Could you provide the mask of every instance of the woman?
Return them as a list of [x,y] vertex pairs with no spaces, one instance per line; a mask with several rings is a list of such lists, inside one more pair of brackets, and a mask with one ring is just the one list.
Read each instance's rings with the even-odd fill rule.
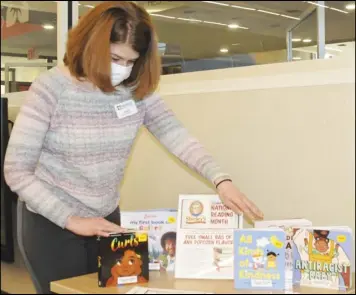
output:
[[149,15],[143,9],[131,2],[119,1],[103,2],[82,17],[79,23],[69,34],[63,67],[56,67],[43,74],[34,81],[16,121],[8,147],[5,164],[5,175],[7,182],[25,204],[19,213],[20,219],[18,227],[19,240],[24,257],[32,274],[35,285],[39,293],[49,293],[49,282],[96,271],[96,249],[95,236],[108,236],[110,232],[120,232],[119,196],[117,186],[122,180],[125,165],[138,130],[143,125],[174,155],[217,187],[217,191],[225,205],[238,213],[243,213],[252,220],[262,218],[262,213],[233,185],[229,176],[221,171],[219,167],[196,140],[189,135],[155,92],[161,71],[155,33]]

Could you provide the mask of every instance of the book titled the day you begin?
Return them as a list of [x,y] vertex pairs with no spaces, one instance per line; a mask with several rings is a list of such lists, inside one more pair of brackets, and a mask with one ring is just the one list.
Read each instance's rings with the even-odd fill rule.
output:
[[285,251],[286,235],[284,230],[275,228],[277,229],[245,229],[235,230],[234,235],[234,284],[236,289],[283,290],[285,287]]

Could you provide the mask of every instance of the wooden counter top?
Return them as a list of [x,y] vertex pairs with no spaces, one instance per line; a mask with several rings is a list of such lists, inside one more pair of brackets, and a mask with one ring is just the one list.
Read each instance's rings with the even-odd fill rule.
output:
[[[141,285],[153,288],[170,289],[193,291],[212,292],[218,294],[241,294],[245,292],[236,290],[234,288],[232,280],[189,280],[175,279],[173,273],[150,272],[150,283]],[[136,285],[127,285],[122,287],[106,288],[99,288],[97,274],[90,274],[88,275],[72,278],[51,283],[51,291],[58,294],[124,294]],[[295,288],[294,292],[305,294],[355,294],[355,289],[353,288],[346,292],[338,292],[333,290],[310,288]],[[253,293],[256,294],[264,294],[261,291]],[[271,294],[271,292],[265,292],[265,294]],[[355,274],[352,278],[354,283]],[[273,293],[278,295],[278,292]],[[246,292],[251,294],[253,292]],[[279,294],[283,294],[280,291]]]

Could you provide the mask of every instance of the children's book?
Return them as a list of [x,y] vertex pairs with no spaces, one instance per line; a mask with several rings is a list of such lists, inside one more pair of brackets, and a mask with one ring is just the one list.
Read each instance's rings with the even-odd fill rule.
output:
[[285,286],[285,253],[286,235],[283,229],[276,228],[268,229],[239,229],[234,232],[234,253],[235,257],[234,264],[234,284],[236,289],[242,289],[246,290],[250,289],[269,290],[284,290]]
[[294,228],[293,240],[295,245],[294,250],[294,283],[303,286],[334,289],[338,290],[345,291],[351,287],[351,263],[355,263],[352,257],[352,249],[353,245],[352,232],[351,228],[345,227],[306,227],[302,228]]
[[159,210],[133,211],[129,212],[125,211],[121,212],[121,227],[126,228],[149,232],[148,233],[149,270],[159,270],[174,271],[176,248],[176,235],[177,225],[176,221],[177,215],[177,210],[169,209],[161,209]]
[[285,231],[286,235],[285,252],[285,289],[293,289],[293,274],[294,270],[293,263],[294,262],[293,257],[293,248],[294,244],[292,239],[293,235],[293,227],[307,227],[312,226],[312,222],[308,220],[304,219],[287,219],[283,220],[259,221],[255,222],[254,226],[259,229],[266,228],[281,228]]
[[99,287],[114,287],[119,285],[137,283],[145,283],[149,281],[148,246],[148,234],[144,232],[140,232],[129,232],[113,234],[109,237],[102,237],[98,238],[99,247],[98,262],[98,275]]
[[233,230],[242,227],[242,216],[239,216],[223,205],[221,201],[217,195],[180,195],[179,200],[177,226],[177,246],[175,276],[176,278],[195,279],[233,279]]

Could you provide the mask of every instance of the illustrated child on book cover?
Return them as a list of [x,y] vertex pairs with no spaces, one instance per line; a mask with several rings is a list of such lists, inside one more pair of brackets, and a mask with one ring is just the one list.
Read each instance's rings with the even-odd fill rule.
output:
[[295,265],[296,275],[300,276],[295,278],[302,285],[308,285],[323,286],[334,289],[342,289],[350,287],[350,270],[351,241],[345,242],[347,239],[344,233],[326,230],[308,229],[296,229],[293,239],[296,246]]
[[111,271],[111,276],[106,283],[106,287],[114,287],[118,285],[118,279],[122,277],[130,277],[137,276],[137,283],[146,283],[147,279],[142,276],[142,262],[141,255],[137,254],[134,250],[126,250],[121,258],[118,259],[116,263],[112,266]]

